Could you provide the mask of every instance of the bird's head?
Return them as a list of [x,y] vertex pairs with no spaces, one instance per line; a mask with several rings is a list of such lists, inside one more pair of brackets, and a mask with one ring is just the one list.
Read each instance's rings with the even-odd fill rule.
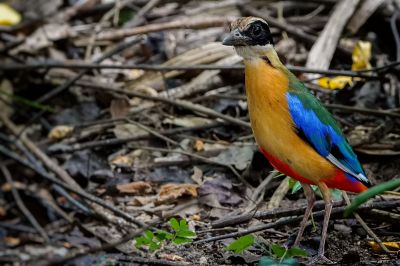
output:
[[243,17],[238,19],[230,24],[230,34],[223,40],[222,45],[233,46],[239,55],[246,59],[251,59],[254,57],[264,57],[269,50],[273,49],[273,41],[271,33],[268,25],[266,21],[260,18],[254,17]]

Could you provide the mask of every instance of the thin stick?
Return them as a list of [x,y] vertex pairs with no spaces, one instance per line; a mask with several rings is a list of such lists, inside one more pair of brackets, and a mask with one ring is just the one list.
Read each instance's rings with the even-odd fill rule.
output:
[[265,178],[253,192],[250,200],[248,205],[245,210],[244,213],[247,214],[254,210],[263,199],[264,198],[265,190],[268,185],[272,180],[274,178],[277,176],[277,172],[273,171]]
[[348,106],[344,105],[336,104],[325,104],[326,107],[330,109],[335,109],[348,112],[357,112],[362,113],[375,115],[382,116],[389,116],[391,117],[400,118],[400,114],[393,111],[387,110],[378,110],[365,108]]
[[16,203],[18,207],[24,215],[36,230],[42,237],[45,241],[47,243],[49,242],[49,238],[42,226],[38,223],[36,219],[25,205],[22,200],[16,188],[15,187],[11,174],[7,168],[6,166],[2,165],[0,167],[3,174],[8,183],[11,185],[11,191]]
[[[117,138],[95,141],[91,141],[87,142],[74,144],[70,146],[65,145],[61,146],[57,146],[49,148],[48,153],[69,153],[81,150],[88,149],[104,147],[109,146],[121,145],[127,143],[139,140],[143,140],[152,137],[151,134],[145,133],[147,134],[141,134],[133,137],[125,138],[120,138],[122,139]],[[219,127],[226,125],[226,122],[213,122],[208,124],[190,127],[178,128],[171,129],[165,130],[160,131],[161,134],[166,135],[174,135],[185,132],[203,130]]]
[[164,142],[170,143],[179,147],[181,147],[181,145],[179,143],[172,139],[161,134],[162,133],[157,132],[151,128],[146,126],[131,119],[126,118],[128,119],[125,120],[129,122],[129,123],[133,124],[138,127],[149,133],[154,136],[160,139],[166,141]]
[[[43,152],[25,135],[23,134],[19,137],[24,146],[26,146],[48,169],[54,173],[65,182],[72,186],[73,186],[77,189],[82,190],[82,189],[76,181],[62,168],[58,165]],[[0,114],[0,121],[2,121],[5,127],[11,131],[14,136],[18,136],[19,132],[17,126],[4,114]]]
[[250,124],[249,123],[231,116],[225,115],[215,111],[214,110],[198,104],[194,104],[190,102],[185,100],[171,99],[163,97],[153,96],[135,92],[129,91],[124,90],[116,87],[111,84],[105,84],[97,82],[82,82],[82,81],[78,84],[93,88],[102,89],[102,90],[114,92],[119,94],[123,94],[132,97],[138,97],[144,99],[162,102],[169,104],[196,112],[215,118],[219,118],[226,121],[239,126],[250,128]]
[[[353,214],[356,219],[360,224],[363,228],[368,234],[370,236],[378,243],[382,250],[383,250],[387,253],[391,253],[391,251],[384,245],[380,239],[369,227],[357,212],[353,212]],[[351,204],[350,200],[346,192],[344,190],[343,192],[343,196],[348,206]]]
[[[256,232],[263,231],[267,229],[299,222],[302,220],[302,216],[294,216],[290,217],[281,218],[276,221],[275,222],[249,228],[249,229],[238,232],[222,235],[192,242],[191,244],[198,244],[216,241],[229,238],[238,237]],[[373,202],[359,207],[358,211],[364,210],[368,210],[372,208],[377,208],[381,207],[390,208],[396,207],[400,204],[400,200],[396,200],[388,203],[387,201]],[[340,206],[332,209],[332,218],[338,217],[342,218],[346,206]],[[325,213],[323,209],[314,213],[313,215],[314,219],[318,219],[318,220],[323,218]]]
[[217,161],[189,152],[180,150],[173,150],[162,148],[152,147],[136,146],[135,149],[140,149],[152,151],[156,151],[167,152],[183,154],[184,155],[198,159],[204,162],[216,165],[222,166],[229,169],[236,177],[246,185],[251,188],[252,186],[245,180],[243,178],[232,165],[231,165]]
[[[120,65],[77,62],[56,62],[42,61],[44,62],[24,63],[6,63],[0,65],[0,70],[9,71],[25,71],[39,69],[49,69],[53,68],[70,69],[82,69],[86,70],[107,69],[135,69],[151,71],[186,71],[209,70],[219,70],[223,71],[240,70],[244,69],[244,65],[226,65],[206,64],[169,66],[145,64],[126,64]],[[308,68],[304,67],[287,65],[286,67],[291,71],[297,73],[306,73],[319,74],[327,76],[334,76],[339,75],[369,79],[377,79],[378,75],[368,75],[362,73],[369,72],[375,72],[374,68],[366,70],[350,71],[352,70],[327,70]],[[395,62],[389,65],[380,67],[380,69],[384,69],[396,67],[399,63]]]
[[[400,118],[400,113],[398,113],[392,110],[379,110],[366,108],[350,106],[338,104],[330,104],[324,103],[324,106],[330,109],[336,109],[341,111],[350,112],[355,112],[369,114],[379,116],[388,116],[398,118]],[[210,95],[201,96],[202,98],[200,99],[215,98],[224,98],[240,100],[247,100],[246,96],[242,95],[229,95],[217,94],[214,94]]]
[[47,263],[44,265],[49,266],[64,265],[68,262],[70,261],[84,256],[102,251],[106,251],[110,250],[131,240],[135,237],[138,236],[143,233],[143,231],[147,228],[141,228],[134,232],[129,234],[122,238],[114,242],[103,245],[99,247],[95,247],[79,251],[76,253],[69,254],[65,257],[64,258],[51,260]]
[[[260,219],[269,219],[292,216],[301,215],[305,212],[306,207],[300,207],[302,208],[290,209],[285,209],[277,208],[273,210],[264,212],[257,212],[254,214],[249,215],[249,214],[238,215],[231,217],[226,217],[228,218],[218,220],[211,224],[212,228],[219,228],[238,224],[242,223],[247,222],[253,218]],[[358,208],[362,210],[366,209],[368,210],[374,208],[391,208],[397,204],[400,204],[400,200],[396,200],[390,202],[384,201],[372,202]],[[315,210],[322,210],[325,205],[323,201],[317,201],[314,207]],[[343,206],[343,202],[334,202],[334,209]]]
[[[75,76],[67,80],[67,81],[56,88],[52,90],[48,93],[44,95],[37,100],[38,103],[43,103],[53,98],[71,86],[88,72],[88,69],[87,69],[80,72]],[[115,46],[114,48],[107,52],[99,58],[93,61],[93,63],[97,64],[110,57],[140,42],[142,38],[138,38],[127,42],[123,42]]]
[[229,20],[233,20],[232,18],[222,17],[201,17],[197,18],[185,18],[178,20],[167,22],[150,24],[132,28],[114,29],[102,32],[98,35],[97,40],[116,40],[124,38],[135,35],[151,33],[152,32],[157,32],[166,30],[185,29],[201,29],[213,27],[221,27],[225,25]]

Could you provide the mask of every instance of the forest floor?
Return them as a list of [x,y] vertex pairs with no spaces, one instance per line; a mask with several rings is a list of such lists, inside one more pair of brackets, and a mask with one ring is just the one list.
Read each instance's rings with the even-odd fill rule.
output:
[[[118,0],[112,1],[89,0],[79,1],[9,0],[4,3],[14,9],[0,10],[0,125],[0,264],[11,265],[262,265],[294,265],[304,263],[318,252],[324,205],[318,195],[312,223],[306,228],[300,251],[283,259],[281,251],[294,242],[306,202],[299,184],[276,172],[258,150],[249,123],[244,86],[243,64],[232,48],[220,44],[228,29],[228,22],[242,16],[262,16],[270,25],[276,49],[282,60],[330,110],[341,126],[373,185],[394,179],[400,172],[400,70],[399,2],[395,0],[248,1],[244,0],[201,1]],[[326,257],[340,265],[400,265],[400,193],[396,192],[375,197],[357,211],[364,222],[364,227],[354,215],[344,219],[343,210],[346,205],[341,191],[333,191],[335,201],[326,248]],[[385,252],[372,237],[373,232],[393,252]],[[245,250],[229,251],[234,241]],[[305,251],[308,257],[295,256]],[[6,22],[1,21],[7,13]]]

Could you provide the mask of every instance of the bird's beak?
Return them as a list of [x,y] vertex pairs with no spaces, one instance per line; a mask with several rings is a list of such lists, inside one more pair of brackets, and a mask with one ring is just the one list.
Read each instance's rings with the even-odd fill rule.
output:
[[242,35],[238,29],[236,29],[230,32],[230,33],[222,42],[223,45],[232,46],[242,46],[246,45],[247,37]]

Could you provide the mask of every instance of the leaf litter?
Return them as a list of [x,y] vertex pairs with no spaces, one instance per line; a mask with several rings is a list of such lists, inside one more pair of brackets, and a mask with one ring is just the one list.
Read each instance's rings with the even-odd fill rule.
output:
[[[293,222],[249,235],[235,237],[228,234],[240,233],[253,226],[274,223],[279,216],[262,219],[257,215],[269,211],[266,203],[274,198],[275,211],[294,211],[306,203],[298,185],[292,184],[292,193],[275,196],[277,188],[288,187],[284,176],[264,180],[272,169],[268,162],[260,158],[248,124],[241,60],[231,48],[221,45],[226,23],[239,16],[263,14],[270,23],[277,50],[289,67],[305,65],[312,47],[334,12],[335,1],[311,1],[307,4],[283,1],[263,3],[255,1],[49,1],[29,2],[13,0],[0,5],[0,47],[2,60],[0,90],[0,143],[2,164],[11,174],[13,185],[2,177],[0,200],[0,259],[11,265],[64,262],[73,265],[97,265],[110,263],[200,265],[229,265],[233,264],[270,265],[279,257],[283,265],[293,265],[304,260],[292,257],[306,249],[310,256],[317,251],[319,218],[307,230],[302,250],[284,249],[283,245],[295,235],[299,223]],[[396,1],[383,1],[379,4],[361,0],[333,47],[336,53],[328,65],[339,72],[320,73],[316,80],[307,79],[307,68],[297,69],[296,74],[331,110],[342,126],[373,183],[378,184],[392,179],[399,173],[399,79],[397,66],[385,67],[399,59],[398,32],[391,30],[396,22]],[[330,223],[327,256],[339,263],[397,263],[393,254],[383,252],[382,247],[371,241],[362,227],[353,219],[338,215]],[[376,198],[380,207],[360,212],[366,222],[379,236],[388,249],[398,253],[398,206],[387,206]],[[197,233],[192,243],[156,245],[153,252],[136,247],[134,239],[145,231],[167,230],[171,218],[184,223],[179,228],[174,224],[175,233],[187,236],[189,231]],[[47,242],[16,204],[11,188],[18,190],[22,201],[51,241]],[[233,225],[213,229],[213,223],[224,219],[234,220]],[[381,196],[389,203],[398,200],[399,194]],[[65,183],[58,184],[42,178],[46,175],[54,176]],[[231,247],[229,252],[225,247],[242,237],[243,241]],[[341,70],[351,70],[356,77],[347,75]],[[81,195],[82,190],[90,194],[89,200]],[[32,165],[31,169],[21,166],[25,161]],[[254,237],[263,244],[253,246]],[[209,240],[217,236],[227,237],[216,241]],[[138,229],[138,223],[149,228]]]

